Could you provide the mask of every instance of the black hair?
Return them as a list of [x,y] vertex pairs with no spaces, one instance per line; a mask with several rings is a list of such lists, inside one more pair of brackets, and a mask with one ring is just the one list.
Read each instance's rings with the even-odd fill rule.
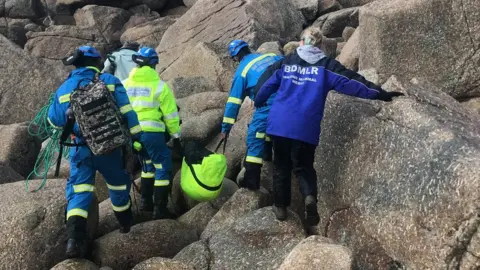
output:
[[91,66],[95,67],[100,68],[102,64],[102,62],[101,58],[97,58],[82,56],[75,60],[73,64],[76,67],[74,68],[79,68],[84,67]]
[[244,46],[246,47],[241,48],[237,55],[236,55],[241,61],[246,55],[251,54],[251,51],[249,47],[248,46]]

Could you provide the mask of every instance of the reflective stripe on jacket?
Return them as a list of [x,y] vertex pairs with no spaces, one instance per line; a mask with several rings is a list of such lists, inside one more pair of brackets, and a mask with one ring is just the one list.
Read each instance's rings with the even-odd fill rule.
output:
[[163,132],[167,130],[173,138],[179,138],[180,134],[180,119],[175,98],[173,93],[166,83],[162,81],[156,71],[150,67],[146,66],[139,68],[134,68],[130,74],[129,78],[124,82],[130,102],[135,112],[137,113],[140,124],[144,132]]

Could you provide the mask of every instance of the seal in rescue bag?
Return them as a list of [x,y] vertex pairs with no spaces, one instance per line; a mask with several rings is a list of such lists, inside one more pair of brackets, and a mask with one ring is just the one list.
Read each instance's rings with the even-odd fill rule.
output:
[[[210,201],[216,199],[221,193],[223,185],[223,180],[227,170],[227,161],[224,155],[226,146],[226,138],[220,141],[214,152],[209,151],[196,142],[190,142],[185,145],[185,151],[181,171],[181,187],[184,193],[191,199],[201,202]],[[216,153],[222,144],[224,145],[223,150],[223,154],[218,154]]]

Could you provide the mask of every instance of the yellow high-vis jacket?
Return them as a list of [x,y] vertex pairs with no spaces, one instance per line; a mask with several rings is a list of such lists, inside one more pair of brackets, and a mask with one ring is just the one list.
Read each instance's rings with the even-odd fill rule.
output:
[[162,81],[156,71],[148,65],[140,68],[134,68],[127,79],[123,83],[125,87],[131,104],[134,110],[137,114],[142,131],[147,132],[163,132],[168,131],[172,138],[180,138],[180,119],[175,98],[173,93],[166,83]]

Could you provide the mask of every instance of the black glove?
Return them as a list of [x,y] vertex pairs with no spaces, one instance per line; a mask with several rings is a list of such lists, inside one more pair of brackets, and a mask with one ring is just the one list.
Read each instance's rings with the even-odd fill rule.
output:
[[183,151],[181,143],[179,138],[175,138],[174,140],[173,138],[173,144],[174,148],[177,152],[183,156]]
[[381,90],[378,96],[377,95],[377,100],[383,100],[381,101],[391,102],[393,99],[393,97],[404,96],[404,94],[400,92],[394,92],[396,91],[388,92],[384,90]]

